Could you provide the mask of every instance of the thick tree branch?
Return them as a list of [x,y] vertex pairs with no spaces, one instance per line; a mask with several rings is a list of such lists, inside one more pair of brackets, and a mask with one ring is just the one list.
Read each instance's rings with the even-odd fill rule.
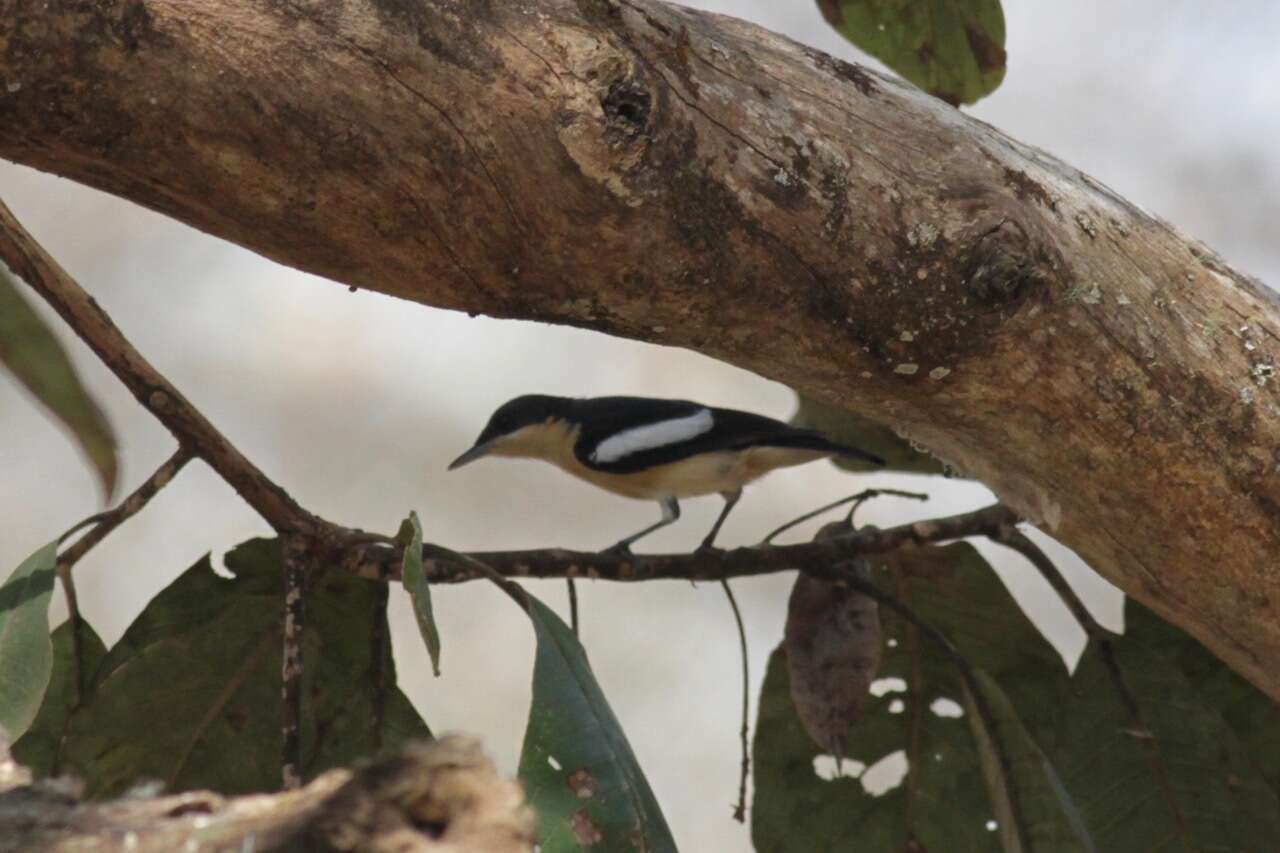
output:
[[108,802],[81,802],[68,779],[32,783],[29,773],[0,749],[0,853],[38,850],[53,853],[88,850],[110,853],[167,853],[184,850],[217,851],[277,850],[336,851],[396,851],[400,853],[512,853],[534,849],[534,821],[517,782],[500,777],[474,740],[452,737],[407,747],[401,754],[356,770],[332,770],[303,788],[274,795],[227,797],[203,790],[164,796],[135,795]]
[[[1195,635],[1258,685],[1280,698],[1280,385],[1275,378],[1280,316],[1274,297],[1203,248],[1070,167],[904,85],[731,19],[646,0],[532,0],[526,3],[354,0],[335,5],[231,0],[146,0],[93,4],[61,0],[0,0],[0,155],[117,193],[297,268],[442,307],[566,323],[706,352],[887,423],[991,487],[1017,514],[1033,519],[1114,582]],[[287,515],[282,496],[268,496],[268,515]]]

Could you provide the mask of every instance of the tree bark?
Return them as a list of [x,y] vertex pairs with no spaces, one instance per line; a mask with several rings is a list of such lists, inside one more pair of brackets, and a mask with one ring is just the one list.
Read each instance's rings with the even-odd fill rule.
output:
[[62,853],[85,850],[138,853],[276,851],[398,853],[523,853],[535,849],[534,816],[518,783],[500,776],[475,741],[457,736],[409,746],[401,754],[356,770],[332,769],[299,790],[228,798],[213,792],[193,791],[161,796],[141,791],[112,801],[84,802],[79,799],[78,783],[66,778],[33,782],[29,771],[13,762],[4,746],[0,746],[0,851]]
[[1255,684],[1280,699],[1280,408],[1274,362],[1280,343],[1280,305],[1269,291],[1082,173],[905,85],[732,19],[645,0],[454,0],[113,0],[0,0],[0,155],[131,199],[290,265],[353,285],[467,312],[566,323],[708,353],[884,422],[984,483],[1121,587],[1195,635]]

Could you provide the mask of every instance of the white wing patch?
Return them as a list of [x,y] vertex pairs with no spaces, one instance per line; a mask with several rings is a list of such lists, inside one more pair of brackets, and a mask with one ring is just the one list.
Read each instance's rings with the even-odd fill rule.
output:
[[713,426],[713,416],[709,409],[702,409],[692,415],[684,417],[652,423],[622,431],[601,442],[590,455],[591,462],[602,463],[613,463],[640,451],[649,450],[686,441],[711,430]]

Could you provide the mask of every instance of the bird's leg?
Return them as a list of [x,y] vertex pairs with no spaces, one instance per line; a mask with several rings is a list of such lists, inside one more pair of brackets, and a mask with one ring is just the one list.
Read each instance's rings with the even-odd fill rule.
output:
[[606,550],[606,553],[625,554],[630,554],[630,546],[636,541],[645,536],[678,520],[680,516],[680,509],[677,500],[673,498],[665,498],[658,501],[663,512],[661,520],[620,541]]
[[725,501],[725,505],[711,530],[700,545],[698,551],[712,550],[714,541],[726,518],[741,497],[742,490],[738,489],[731,492],[722,492],[721,494]]

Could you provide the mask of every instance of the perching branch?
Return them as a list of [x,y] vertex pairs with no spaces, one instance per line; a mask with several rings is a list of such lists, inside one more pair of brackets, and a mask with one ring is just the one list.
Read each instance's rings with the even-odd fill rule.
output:
[[[548,549],[517,551],[479,552],[467,555],[507,577],[552,578],[568,577],[630,582],[669,579],[712,581],[797,570],[843,578],[845,573],[830,567],[838,562],[860,556],[885,553],[908,546],[934,544],[971,536],[987,535],[1019,521],[1012,511],[999,503],[975,511],[883,529],[864,528],[832,540],[759,548],[754,547],[675,554],[620,555],[613,553]],[[366,543],[350,548],[344,567],[364,577],[399,579],[399,568],[394,549],[381,543]],[[445,549],[429,544],[424,545],[424,573],[430,583],[455,583],[478,579],[481,575]]]

